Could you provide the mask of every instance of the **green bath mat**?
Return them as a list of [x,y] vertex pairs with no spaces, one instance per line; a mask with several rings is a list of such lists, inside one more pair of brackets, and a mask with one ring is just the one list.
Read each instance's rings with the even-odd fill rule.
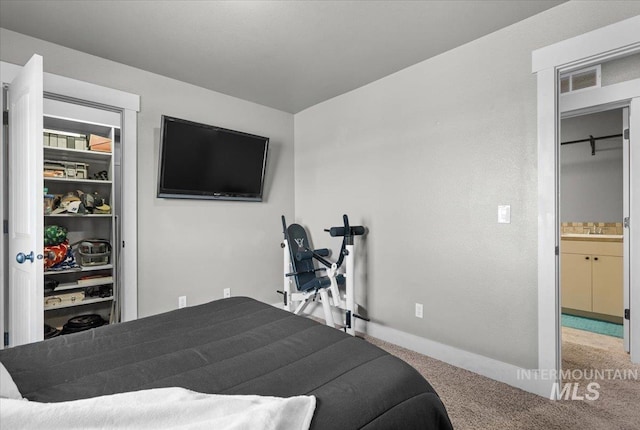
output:
[[562,326],[583,330],[610,336],[621,338],[623,338],[623,325],[586,318],[566,314],[562,314]]

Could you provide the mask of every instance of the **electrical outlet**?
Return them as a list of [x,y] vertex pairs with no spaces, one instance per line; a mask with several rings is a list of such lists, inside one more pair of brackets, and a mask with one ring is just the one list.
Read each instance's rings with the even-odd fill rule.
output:
[[415,305],[415,316],[418,318],[423,318],[423,304],[417,303]]
[[179,296],[178,299],[178,308],[183,308],[187,306],[187,297],[185,296]]
[[226,298],[230,298],[231,296],[230,288],[225,288],[223,291],[223,297]]

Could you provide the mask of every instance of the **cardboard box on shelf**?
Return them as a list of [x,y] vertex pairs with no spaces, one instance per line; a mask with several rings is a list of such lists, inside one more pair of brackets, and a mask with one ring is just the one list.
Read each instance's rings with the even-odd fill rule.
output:
[[91,134],[89,138],[89,149],[93,151],[106,152],[112,152],[111,143],[111,139],[109,138]]

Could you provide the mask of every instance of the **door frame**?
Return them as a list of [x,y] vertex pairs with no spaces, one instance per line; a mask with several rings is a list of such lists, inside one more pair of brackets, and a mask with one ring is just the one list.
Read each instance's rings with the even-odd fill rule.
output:
[[[140,110],[140,96],[133,94],[45,72],[43,77],[44,92],[101,106],[109,107],[120,111],[122,116],[121,133],[122,142],[126,142],[122,149],[122,181],[128,185],[122,188],[122,196],[123,212],[120,227],[122,270],[121,321],[135,320],[138,314],[137,297],[137,146],[137,114]],[[6,329],[4,323],[6,292],[7,287],[4,272],[7,256],[4,250],[5,234],[0,248],[0,267],[3,273],[0,274],[0,309],[2,313],[0,320],[1,334]],[[0,83],[3,87],[10,84],[23,66],[0,61]],[[5,218],[4,188],[0,188],[0,215]],[[5,344],[0,338],[0,350]],[[0,178],[0,186],[4,187],[3,178]],[[0,146],[2,152],[6,147],[6,143]],[[0,153],[0,163],[4,156]],[[3,110],[6,102],[2,101]],[[126,242],[126,248],[122,247]]]
[[[540,384],[541,396],[557,396],[560,390],[553,390],[561,384],[561,359],[559,273],[559,156],[559,126],[561,110],[558,87],[558,74],[640,52],[640,15],[619,22],[532,52],[532,72],[537,75],[538,161],[538,370],[547,377]],[[614,90],[602,95],[602,99],[590,105],[625,102],[640,96],[640,87],[637,82],[613,84]],[[631,319],[631,357],[633,361],[640,361],[640,318]],[[632,293],[630,307],[640,311],[640,292],[633,294],[640,275],[640,257],[631,261],[630,274],[638,274],[630,282]],[[640,172],[640,157],[631,157],[630,172],[632,189],[640,190],[640,173],[634,176],[633,172]],[[631,102],[631,129],[640,130],[640,104],[637,99]],[[640,254],[640,229],[630,229],[630,246],[632,255]],[[640,223],[640,199],[630,200],[630,212]],[[562,110],[575,110],[563,103]]]

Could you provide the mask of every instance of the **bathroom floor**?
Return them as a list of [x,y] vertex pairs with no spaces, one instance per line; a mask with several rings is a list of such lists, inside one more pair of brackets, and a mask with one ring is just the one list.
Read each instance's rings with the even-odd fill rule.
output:
[[574,315],[562,314],[562,326],[571,328],[619,338],[623,338],[623,325],[587,318],[575,316]]

